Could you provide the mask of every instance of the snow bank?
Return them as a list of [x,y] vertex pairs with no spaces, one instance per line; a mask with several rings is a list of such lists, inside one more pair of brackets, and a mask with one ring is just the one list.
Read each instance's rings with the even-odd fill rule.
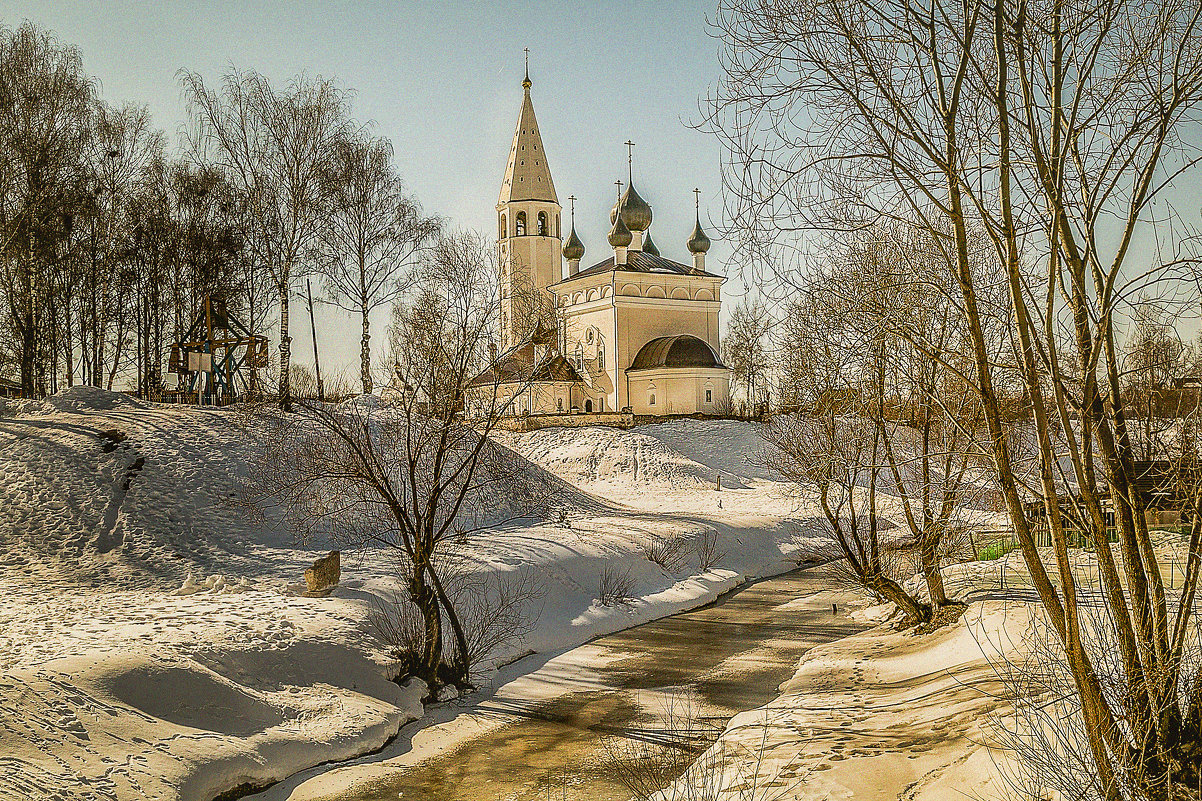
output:
[[[310,765],[375,749],[419,712],[424,688],[399,687],[386,679],[397,670],[367,623],[373,604],[404,591],[388,553],[343,553],[342,585],[326,598],[301,598],[287,590],[329,542],[296,543],[278,519],[257,517],[238,502],[238,488],[260,437],[232,411],[142,404],[116,393],[76,388],[0,422],[0,566],[0,758],[0,798],[193,799],[204,801],[241,784],[260,785]],[[748,578],[779,573],[830,547],[785,493],[742,461],[755,435],[745,424],[681,421],[624,432],[602,429],[548,432],[545,447],[527,439],[507,440],[503,458],[528,461],[520,479],[557,494],[565,514],[554,523],[504,527],[475,537],[464,549],[467,567],[484,581],[516,571],[532,571],[547,592],[528,612],[541,615],[534,633],[493,657],[498,664],[531,651],[548,652],[709,601]],[[626,570],[631,582],[627,602],[606,606],[598,601],[603,574]],[[677,556],[663,566],[648,559],[649,545],[670,540],[679,544]],[[713,540],[718,561],[704,566],[698,543]],[[585,474],[571,466],[573,452],[592,465]],[[715,491],[711,473],[723,470],[723,491]]]
[[738,421],[678,420],[624,431],[610,428],[542,429],[528,433],[503,435],[506,443],[527,458],[574,485],[596,490],[613,489],[636,489],[643,494],[652,489],[672,492],[716,487],[719,475],[726,487],[747,488],[754,479],[771,479],[766,469],[754,464],[756,452],[763,446],[752,424]]
[[97,387],[80,385],[65,389],[42,400],[28,401],[23,405],[14,405],[11,410],[28,415],[49,415],[57,412],[80,413],[143,409],[148,408],[148,404],[126,393],[110,391]]
[[[935,801],[952,798],[1005,798],[1011,795],[1014,770],[1010,754],[997,745],[997,716],[1009,713],[1007,677],[1027,647],[1029,633],[1044,620],[1020,557],[947,566],[943,572],[950,594],[969,603],[962,619],[927,636],[894,629],[896,608],[891,604],[874,604],[865,596],[851,618],[880,626],[811,650],[803,657],[793,678],[781,685],[781,695],[771,703],[733,718],[718,741],[675,785],[654,797],[659,801],[677,798],[742,799],[747,785],[787,788],[789,797],[801,800],[839,798]],[[1079,567],[1086,569],[1089,555],[1079,554]]]

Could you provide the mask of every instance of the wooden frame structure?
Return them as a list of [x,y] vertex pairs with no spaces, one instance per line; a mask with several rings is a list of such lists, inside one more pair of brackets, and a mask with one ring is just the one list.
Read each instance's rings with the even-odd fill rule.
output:
[[228,311],[223,300],[206,295],[201,309],[182,341],[171,344],[169,370],[179,376],[179,389],[205,403],[231,403],[250,394],[256,389],[258,369],[267,367],[269,363],[269,343],[266,337],[255,335]]

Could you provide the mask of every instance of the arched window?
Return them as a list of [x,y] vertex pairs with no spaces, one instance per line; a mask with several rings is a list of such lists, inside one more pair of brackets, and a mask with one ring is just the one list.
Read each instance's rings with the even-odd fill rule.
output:
[[598,400],[598,412],[605,412],[605,401],[603,397]]
[[587,343],[591,344],[594,340],[594,331],[590,328],[586,334],[586,339]]
[[656,405],[656,398],[654,393],[651,393],[649,397],[649,405],[652,406]]
[[502,239],[507,238],[507,222],[505,214],[501,214],[499,224],[499,238]]
[[559,397],[557,400],[557,411],[562,412],[564,408],[563,405],[563,397]]
[[597,341],[597,366],[599,370],[605,370],[605,345],[603,337],[598,336]]
[[560,215],[556,213],[555,222],[555,237],[562,237],[560,225]]
[[524,211],[519,211],[515,218],[515,236],[526,236],[526,215]]
[[537,219],[537,234],[540,236],[547,236],[548,234],[547,221],[548,223],[546,212],[539,212]]
[[585,403],[585,409],[586,413],[591,413],[593,410],[593,403],[591,399],[587,399]]
[[577,342],[574,355],[575,368],[579,371],[583,371],[584,367],[584,351],[583,346]]

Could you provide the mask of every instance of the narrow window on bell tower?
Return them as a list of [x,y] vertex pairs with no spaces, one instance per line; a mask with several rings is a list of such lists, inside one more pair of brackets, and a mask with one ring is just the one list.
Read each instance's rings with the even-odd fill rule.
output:
[[526,215],[524,211],[519,211],[515,218],[515,236],[526,236]]

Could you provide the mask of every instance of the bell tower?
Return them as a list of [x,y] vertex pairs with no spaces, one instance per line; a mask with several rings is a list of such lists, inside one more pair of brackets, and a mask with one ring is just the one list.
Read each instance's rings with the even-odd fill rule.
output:
[[562,278],[561,206],[558,202],[532,103],[527,51],[527,68],[522,84],[524,95],[497,206],[498,234],[501,298],[501,348],[507,350],[529,338],[538,323],[549,324],[552,311],[552,298],[546,288]]

